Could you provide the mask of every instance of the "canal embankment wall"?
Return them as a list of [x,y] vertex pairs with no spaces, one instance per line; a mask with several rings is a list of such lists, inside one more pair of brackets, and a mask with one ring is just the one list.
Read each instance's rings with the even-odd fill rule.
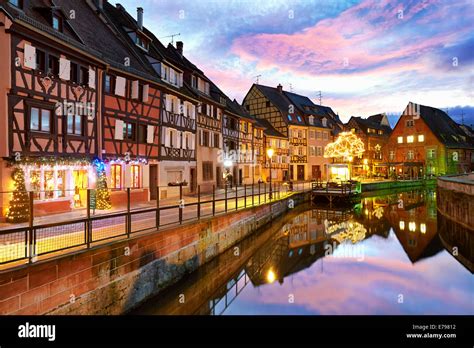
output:
[[389,181],[371,182],[361,183],[361,193],[367,192],[383,190],[389,190],[403,188],[413,188],[427,186],[436,185],[436,179],[422,179],[418,180],[409,180]]
[[225,214],[183,225],[172,227],[144,235],[138,235],[129,239],[112,242],[91,248],[3,271],[0,274],[0,314],[28,315],[35,314],[87,314],[98,315],[121,314],[128,311],[147,299],[157,294],[162,290],[216,257],[293,207],[309,200],[309,193],[296,193],[291,196],[275,202]]
[[474,173],[469,174],[452,176],[439,177],[437,181],[437,206],[438,212],[451,220],[460,224],[469,229],[474,230]]

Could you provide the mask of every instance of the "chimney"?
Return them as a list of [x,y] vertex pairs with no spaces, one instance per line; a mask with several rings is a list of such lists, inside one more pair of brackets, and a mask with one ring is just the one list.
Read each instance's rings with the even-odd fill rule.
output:
[[176,48],[178,52],[182,57],[183,55],[183,42],[181,41],[177,41],[176,44]]
[[278,92],[281,93],[283,92],[283,88],[281,84],[280,83],[277,87]]
[[143,31],[143,8],[139,7],[137,9],[137,24],[141,31],[142,29]]

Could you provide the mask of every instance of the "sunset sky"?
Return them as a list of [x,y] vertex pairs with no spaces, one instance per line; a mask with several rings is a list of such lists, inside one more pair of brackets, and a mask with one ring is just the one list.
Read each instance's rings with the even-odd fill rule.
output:
[[317,91],[322,91],[323,104],[331,106],[346,122],[351,115],[367,116],[381,112],[400,113],[409,101],[449,110],[449,114],[460,122],[461,105],[466,123],[474,123],[474,0],[379,1],[371,0],[356,1],[286,0],[262,1],[246,0],[120,0],[121,4],[135,17],[137,5],[144,8],[144,24],[166,44],[171,40],[164,36],[181,33],[175,40],[184,41],[184,54],[202,70],[230,97],[241,101],[259,74],[261,84],[272,86],[281,83],[285,89],[306,95],[319,103]]

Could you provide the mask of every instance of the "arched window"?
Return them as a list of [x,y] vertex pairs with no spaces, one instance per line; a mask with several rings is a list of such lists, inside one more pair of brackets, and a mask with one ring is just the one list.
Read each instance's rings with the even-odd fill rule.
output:
[[111,167],[111,188],[114,189],[121,189],[122,187],[122,166],[118,164],[113,164]]

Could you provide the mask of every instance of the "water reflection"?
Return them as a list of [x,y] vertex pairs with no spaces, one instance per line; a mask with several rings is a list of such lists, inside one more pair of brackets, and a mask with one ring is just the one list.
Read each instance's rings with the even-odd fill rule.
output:
[[[271,227],[240,244],[242,254],[237,258],[229,251],[188,278],[142,306],[135,313],[158,314],[406,314],[474,314],[472,266],[474,245],[473,231],[454,224],[442,217],[437,222],[436,191],[432,189],[390,193],[364,198],[352,209],[341,210],[320,206],[313,206],[303,212],[294,211],[288,216],[275,222]],[[179,302],[180,294],[189,300]],[[453,256],[453,246],[457,252]]]

